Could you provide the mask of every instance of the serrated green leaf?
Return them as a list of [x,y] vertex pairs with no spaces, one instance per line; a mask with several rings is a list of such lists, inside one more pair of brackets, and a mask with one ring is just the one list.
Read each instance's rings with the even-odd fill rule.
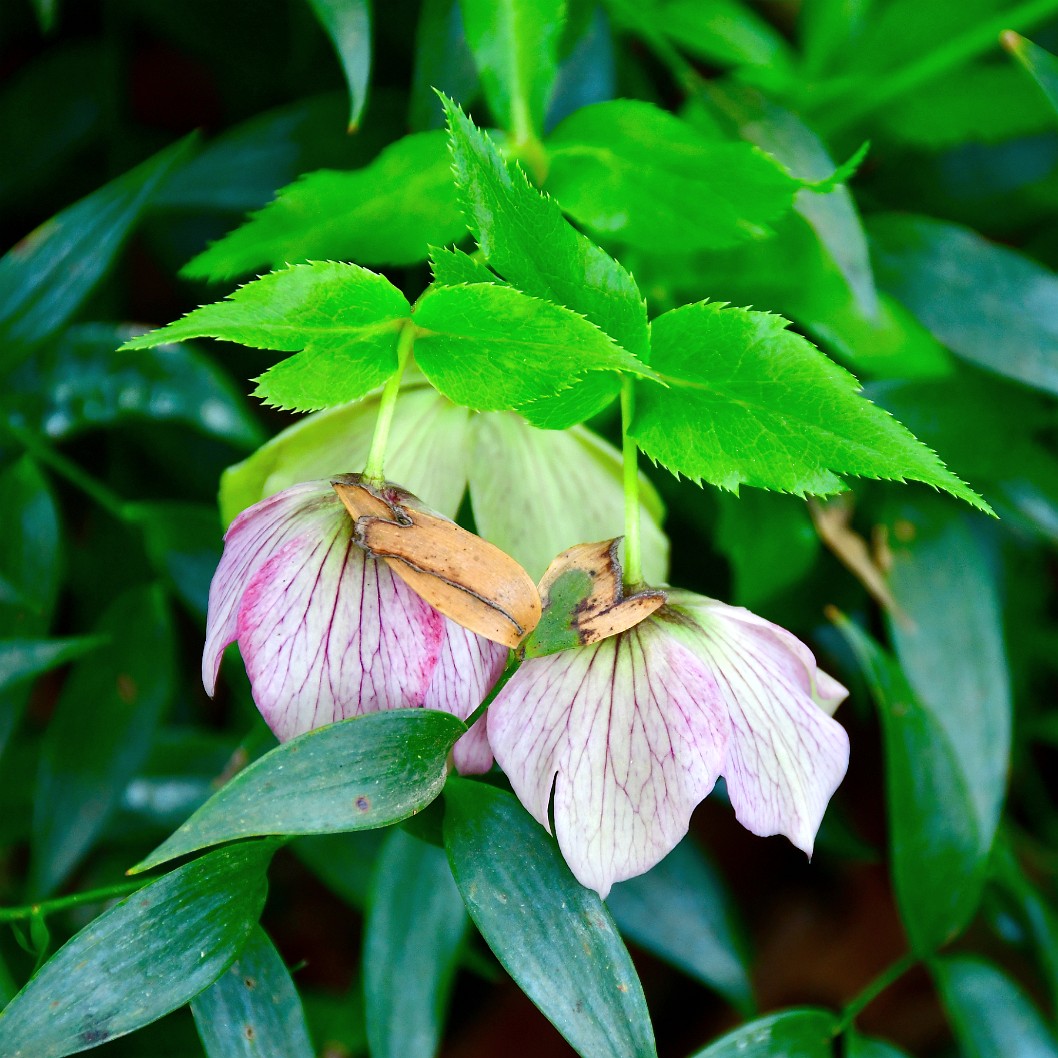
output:
[[511,286],[485,283],[451,287],[432,286],[416,304],[413,319],[420,331],[415,341],[415,361],[436,389],[453,402],[481,411],[506,410],[558,394],[592,371],[625,371],[642,376],[650,371],[586,319],[564,307],[528,295]]
[[31,849],[30,890],[40,897],[49,894],[66,878],[91,847],[117,805],[128,782],[146,759],[159,721],[172,696],[174,676],[173,632],[163,596],[157,589],[136,589],[120,597],[103,615],[96,630],[110,642],[77,664],[67,680],[45,735],[34,802],[33,841]]
[[583,1058],[655,1058],[653,1032],[638,976],[609,914],[596,893],[577,884],[552,838],[526,813],[512,795],[480,782],[452,779],[445,790],[444,841],[453,873],[470,915],[490,947],[521,988]]
[[[446,98],[445,105],[459,193],[468,224],[488,264],[505,279],[529,295],[563,305],[586,317],[625,349],[646,363],[650,351],[646,304],[630,273],[566,221],[555,201],[533,189],[519,167],[508,168],[491,140],[466,117],[462,110]],[[600,374],[583,381],[564,394],[525,412],[537,425],[558,429],[585,420],[609,404],[619,392],[620,379]]]
[[914,694],[896,662],[854,624],[844,620],[838,625],[865,675],[880,712],[885,746],[886,781],[893,881],[901,916],[914,950],[925,955],[955,936],[966,924],[980,900],[988,853],[983,853],[971,793],[957,757],[943,726]]
[[1058,111],[1058,58],[1019,34],[1008,30],[1002,36],[1001,41],[1003,45],[1019,62],[1039,86],[1053,111]]
[[411,709],[369,714],[317,728],[276,747],[233,778],[164,843],[129,872],[138,873],[198,849],[239,838],[273,835],[327,834],[380,827],[405,819],[433,801],[445,784],[447,753],[467,728],[448,713]]
[[0,1014],[0,1052],[13,1058],[62,1058],[136,1030],[183,1005],[214,981],[237,956],[261,913],[266,891],[265,869],[276,847],[275,841],[247,843],[203,856],[141,889],[97,918],[55,954]]
[[348,132],[356,132],[366,100],[371,71],[371,6],[369,0],[307,0],[330,39],[340,59],[350,96]]
[[961,226],[917,216],[885,215],[874,217],[868,227],[878,283],[906,305],[938,339],[956,354],[984,368],[1054,394],[1058,393],[1058,276],[1024,255],[994,244]]
[[5,398],[31,428],[54,438],[66,438],[87,429],[115,425],[131,419],[184,424],[247,450],[263,442],[263,431],[248,411],[245,400],[228,377],[197,349],[186,344],[162,346],[135,354],[116,350],[135,333],[132,329],[104,324],[86,324],[69,328],[56,343],[41,351],[14,373]]
[[770,224],[792,208],[795,194],[804,186],[772,158],[748,144],[709,141],[684,121],[648,103],[630,100],[616,100],[582,108],[565,120],[549,139],[549,168],[545,189],[556,196],[563,210],[594,232],[637,248],[663,254],[722,248],[770,233]]
[[804,1008],[787,1010],[748,1022],[693,1055],[692,1058],[795,1058],[833,1058],[833,1041],[837,1020],[832,1013],[821,1009]]
[[53,217],[23,239],[0,260],[0,367],[8,368],[26,357],[36,346],[59,330],[70,320],[110,267],[151,197],[168,174],[184,161],[196,139],[191,135]]
[[187,277],[213,281],[230,280],[264,267],[281,268],[286,264],[318,260],[347,260],[374,265],[412,264],[426,259],[430,245],[442,245],[463,238],[467,227],[457,203],[445,135],[440,130],[409,135],[382,150],[370,164],[352,171],[318,170],[281,189],[276,198],[241,225],[196,256],[181,271]]
[[606,901],[623,935],[714,989],[745,1012],[753,1003],[747,961],[733,906],[718,873],[693,840],[688,837],[648,873],[615,885]]
[[192,999],[190,1006],[207,1058],[314,1058],[316,1052],[311,1044],[300,999],[293,981],[280,955],[264,931],[257,927],[251,933],[237,960],[209,987]]
[[503,282],[483,261],[457,249],[433,248],[430,253],[430,261],[434,282],[441,286],[450,286],[480,283],[494,283],[499,284]]
[[988,505],[944,466],[937,456],[887,413],[858,395],[859,382],[802,338],[786,329],[788,322],[774,315],[702,302],[671,311],[652,322],[652,363],[668,388],[649,383],[637,385],[637,410],[630,432],[647,455],[677,473],[733,491],[745,484],[803,495],[835,493],[844,487],[839,474],[926,482],[990,513]]
[[558,48],[564,21],[565,0],[460,0],[467,42],[474,58],[489,107],[500,124],[512,134],[516,142],[539,134],[558,68]]
[[433,1058],[440,1044],[447,1002],[468,922],[464,906],[443,850],[420,840],[396,827],[390,833],[377,864],[365,924],[363,963],[366,1025],[372,1058]]
[[931,966],[941,997],[964,1055],[968,1058],[1057,1058],[1058,1044],[1053,1033],[1024,992],[999,968],[976,956],[950,956],[935,961]]
[[32,680],[42,674],[92,651],[105,644],[108,640],[99,636],[83,636],[58,639],[0,639],[0,692],[6,691],[20,683]]
[[268,370],[259,380],[255,394],[271,404],[296,410],[315,410],[358,399],[393,375],[397,365],[396,343],[399,330],[411,311],[402,293],[381,275],[352,264],[320,262],[286,268],[240,287],[225,300],[196,309],[179,320],[126,342],[122,349],[145,349],[169,342],[198,337],[219,338],[258,348],[302,352]]

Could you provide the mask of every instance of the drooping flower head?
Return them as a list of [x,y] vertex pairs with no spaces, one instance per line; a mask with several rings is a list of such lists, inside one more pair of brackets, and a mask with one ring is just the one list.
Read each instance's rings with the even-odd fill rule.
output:
[[[509,644],[518,640],[518,622],[535,623],[536,588],[511,573],[512,559],[424,508],[409,493],[389,484],[377,488],[352,475],[295,485],[250,507],[234,520],[225,537],[224,552],[211,585],[202,678],[208,693],[214,692],[223,650],[235,640],[239,643],[256,704],[277,737],[284,740],[327,723],[383,709],[419,706],[444,710],[465,719],[478,705],[502,672]],[[423,548],[423,522],[430,542],[450,524],[472,557],[487,548],[487,564],[500,563],[506,576],[514,576],[516,601],[504,600],[506,623],[488,606],[491,622],[482,636],[440,613],[458,601],[458,569],[442,587],[457,592],[448,602],[433,595],[431,604],[407,582],[428,575],[427,565],[444,576],[439,555],[415,563]],[[486,771],[493,761],[481,722],[456,745],[455,762],[464,773]],[[368,540],[385,539],[392,552],[387,558],[376,557]]]
[[[574,635],[589,617],[587,644],[531,657],[536,639],[528,641],[525,660],[488,709],[488,736],[497,759],[525,807],[547,828],[552,798],[555,836],[577,880],[605,896],[613,883],[642,873],[662,859],[688,831],[691,813],[723,774],[737,819],[756,835],[783,834],[809,855],[826,805],[847,770],[849,747],[845,731],[830,716],[848,692],[818,668],[810,651],[789,632],[746,611],[687,591],[665,590],[661,602],[644,602],[662,593],[644,592],[615,600],[609,609],[590,596],[559,605]],[[557,584],[572,582],[553,567],[542,584],[546,603],[554,604]],[[601,611],[614,634],[593,637],[592,623]],[[608,579],[620,586],[619,570],[612,570]],[[570,551],[556,562],[571,566]]]

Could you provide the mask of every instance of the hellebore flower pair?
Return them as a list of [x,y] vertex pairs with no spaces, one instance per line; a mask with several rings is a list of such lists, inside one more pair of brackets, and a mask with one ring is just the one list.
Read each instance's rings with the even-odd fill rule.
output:
[[397,486],[373,487],[352,476],[292,486],[254,505],[233,520],[210,594],[202,679],[212,694],[225,646],[238,640],[256,703],[278,738],[286,739],[322,724],[382,709],[422,706],[468,717],[498,681],[511,647],[520,643],[525,659],[482,717],[455,747],[454,764],[464,774],[487,771],[495,756],[525,807],[548,829],[552,797],[555,836],[577,880],[605,896],[612,883],[644,872],[665,856],[687,832],[692,811],[723,774],[737,818],[756,835],[783,834],[809,854],[825,807],[848,767],[848,737],[831,716],[846,690],[819,669],[807,648],[788,632],[744,610],[680,590],[643,591],[624,598],[615,544],[580,545],[558,557],[540,584],[547,605],[542,620],[533,583],[507,555],[431,511]]

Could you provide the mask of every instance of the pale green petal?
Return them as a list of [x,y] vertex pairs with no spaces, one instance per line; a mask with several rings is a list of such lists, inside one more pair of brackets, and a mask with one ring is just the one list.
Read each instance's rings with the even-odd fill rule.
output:
[[[620,536],[624,528],[621,452],[582,426],[565,431],[536,430],[515,413],[491,413],[477,416],[473,423],[475,440],[469,473],[471,499],[478,533],[517,559],[537,581],[555,556],[572,545]],[[659,526],[664,512],[660,499],[646,478],[641,475],[643,566],[648,583],[664,584],[668,567],[668,540]]]
[[[245,508],[298,482],[363,470],[378,412],[378,393],[362,401],[308,415],[276,436],[247,459],[227,469],[221,479],[220,506],[226,524]],[[415,385],[400,392],[393,420],[385,469],[387,478],[415,494],[434,510],[453,518],[465,491],[469,446],[468,423],[470,412],[455,406],[427,386]]]

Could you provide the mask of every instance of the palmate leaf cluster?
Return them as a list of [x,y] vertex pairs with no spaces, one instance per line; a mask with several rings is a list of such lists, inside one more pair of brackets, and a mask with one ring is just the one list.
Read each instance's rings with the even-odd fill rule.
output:
[[[1058,1054],[1058,867],[1054,859],[1054,547],[1058,540],[1058,261],[1053,253],[1058,167],[1058,5],[1044,2],[698,3],[687,0],[432,0],[388,7],[359,0],[311,0],[246,20],[235,5],[118,3],[79,12],[28,0],[0,12],[17,71],[0,88],[10,162],[0,175],[9,251],[0,261],[0,489],[0,1054],[27,1058],[78,1053],[209,1055],[344,1053],[427,1058],[496,1024],[511,1055],[523,1044],[501,1008],[523,994],[540,1010],[512,1017],[562,1035],[525,1038],[526,1054],[819,1056]],[[810,869],[779,844],[732,833],[722,796],[710,798],[677,851],[645,876],[617,885],[605,904],[574,881],[551,838],[525,813],[497,772],[486,783],[448,777],[446,759],[465,726],[447,714],[398,711],[335,724],[275,748],[233,663],[213,704],[196,683],[207,589],[220,552],[217,480],[224,522],[326,452],[361,452],[376,391],[392,376],[405,335],[414,338],[406,406],[468,454],[441,501],[487,536],[520,529],[503,510],[503,468],[488,451],[519,438],[526,467],[568,459],[570,489],[552,483],[540,504],[570,504],[596,464],[612,475],[619,392],[633,386],[632,436],[650,462],[644,493],[661,578],[667,546],[657,527],[667,506],[673,582],[745,605],[809,640],[824,666],[851,688],[852,772],[830,809]],[[891,964],[922,967],[863,1010],[869,980]],[[178,86],[177,118],[155,109],[148,69]],[[418,469],[427,483],[455,463],[441,444]]]

